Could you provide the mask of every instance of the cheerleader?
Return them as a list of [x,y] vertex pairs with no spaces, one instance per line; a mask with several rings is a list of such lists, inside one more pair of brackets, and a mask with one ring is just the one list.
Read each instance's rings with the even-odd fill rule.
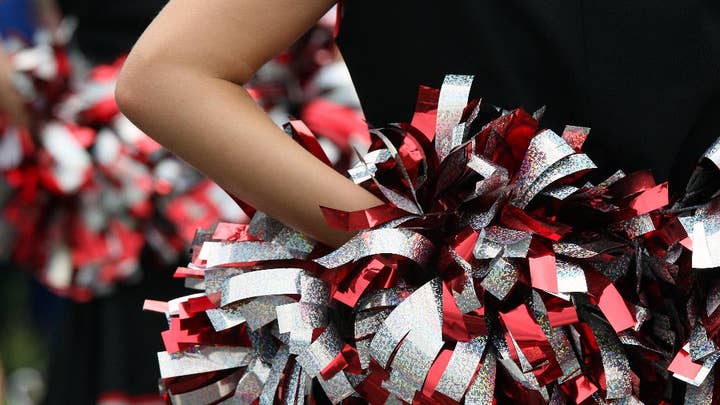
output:
[[[710,145],[718,129],[719,96],[716,5],[698,1],[690,6],[669,3],[664,6],[612,4],[594,5],[562,4],[542,6],[523,1],[498,4],[471,2],[449,5],[437,3],[348,1],[338,39],[364,107],[367,120],[375,126],[409,120],[418,85],[438,86],[447,72],[478,75],[473,94],[501,107],[520,106],[532,111],[546,105],[545,124],[554,129],[569,122],[594,128],[587,149],[601,168],[651,169],[660,180],[677,177],[671,186],[681,191],[697,156]],[[241,85],[248,82],[261,65],[292,43],[333,5],[333,1],[282,2],[271,7],[261,1],[234,2],[217,0],[197,5],[189,1],[177,0],[168,5],[138,41],[121,75],[116,96],[122,110],[146,132],[243,200],[320,241],[337,247],[352,235],[326,227],[318,205],[352,211],[380,204],[376,198],[325,166],[288,139],[253,102]],[[197,31],[198,23],[209,23]]]
[[[711,2],[559,2],[551,4],[525,0],[496,2],[477,1],[441,2],[427,0],[382,2],[347,0],[337,40],[347,62],[368,121],[375,126],[412,121],[418,86],[440,87],[447,73],[476,76],[472,91],[464,78],[451,77],[447,91],[465,101],[467,93],[497,107],[539,111],[546,106],[542,124],[561,134],[565,123],[593,127],[584,150],[600,168],[596,175],[604,178],[618,168],[628,172],[649,168],[659,181],[670,180],[672,194],[681,194],[697,160],[720,133],[720,67],[718,5]],[[243,87],[262,64],[287,47],[332,6],[333,0],[279,2],[210,0],[200,4],[187,0],[171,0],[142,36],[131,53],[118,84],[116,96],[122,110],[145,131],[241,199],[287,225],[331,247],[346,246],[337,256],[355,254],[354,233],[328,224],[320,206],[343,212],[366,212],[395,198],[388,192],[385,201],[336,172],[286,136],[254,103]],[[567,375],[576,385],[552,391],[554,401],[584,401],[602,390],[604,397],[593,397],[594,402],[623,398],[659,403],[664,394],[641,389],[651,380],[638,380],[635,372],[622,372],[622,390],[603,380],[618,377],[617,349],[605,352],[606,373],[592,381]],[[548,390],[530,394],[539,380],[524,380],[522,375],[548,365],[523,363],[522,351],[545,350],[528,339],[519,344],[507,336],[508,343],[493,342],[496,351],[505,344],[512,346],[504,360],[520,361],[515,368],[505,363],[506,372],[497,380],[509,382],[484,399],[536,404],[550,401]],[[397,385],[388,390],[406,402],[445,403],[430,395],[436,386],[426,386],[423,373],[412,387]],[[413,372],[412,356],[405,357],[412,344],[401,346],[397,368],[368,372],[384,381],[379,392]],[[689,379],[687,403],[697,403],[699,381],[686,377],[675,363],[677,379],[663,387],[668,390]],[[507,327],[518,313],[502,306],[507,294],[486,284],[485,295],[493,290]],[[426,370],[441,373],[453,360],[431,357]],[[321,372],[338,375],[332,367],[353,362],[338,354]],[[689,329],[682,325],[670,350],[677,354]],[[680,401],[685,386],[671,391],[665,400]],[[617,332],[639,324],[629,315]],[[435,242],[457,241],[462,235],[441,235]],[[689,347],[674,360],[690,359]],[[376,361],[388,363],[394,344],[383,361],[373,352]],[[520,305],[523,316],[537,310]],[[540,150],[538,156],[552,155],[552,149]],[[488,128],[503,133],[497,121]],[[405,339],[423,340],[411,332]],[[283,384],[295,382],[289,373]],[[621,314],[630,314],[620,301]],[[703,389],[712,391],[712,378]]]

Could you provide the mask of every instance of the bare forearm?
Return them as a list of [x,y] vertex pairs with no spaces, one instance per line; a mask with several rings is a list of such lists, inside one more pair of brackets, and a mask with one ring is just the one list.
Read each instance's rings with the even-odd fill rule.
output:
[[12,77],[13,73],[13,69],[9,58],[3,48],[2,42],[0,42],[0,114],[7,114],[12,122],[18,124],[23,125],[27,125],[27,117],[25,111],[25,107],[22,98],[15,88]]
[[[327,226],[319,209],[321,205],[347,210],[363,209],[381,203],[378,199],[321,162],[298,145],[274,124],[240,85],[180,66],[155,64],[150,72],[138,59],[130,59],[123,75],[136,78],[129,85],[120,84],[129,94],[118,93],[119,100],[129,117],[148,133],[181,157],[204,172],[235,195],[285,223],[325,243],[336,246],[348,239],[350,235]],[[143,79],[138,81],[141,72]]]
[[60,10],[57,4],[56,0],[35,0],[36,14],[40,25],[52,31],[56,30],[60,24],[62,17]]
[[262,64],[286,48],[321,17],[335,0],[217,0],[171,0],[139,40],[128,58],[118,83],[117,98],[122,110],[151,136],[212,178],[235,195],[281,221],[327,244],[339,245],[351,236],[327,226],[320,209],[321,205],[346,210],[356,210],[380,204],[379,200],[315,158],[285,135],[252,100],[240,84],[247,82]]

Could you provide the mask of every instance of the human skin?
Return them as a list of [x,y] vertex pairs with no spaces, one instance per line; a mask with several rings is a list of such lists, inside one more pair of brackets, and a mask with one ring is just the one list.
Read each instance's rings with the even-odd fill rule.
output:
[[23,125],[27,125],[27,116],[23,100],[19,93],[17,92],[12,79],[13,70],[9,59],[4,50],[0,41],[0,115],[4,115],[8,117],[10,122],[14,124]]
[[[12,79],[13,71],[12,65],[0,39],[0,114],[4,115],[9,118],[10,123],[25,126],[29,124],[29,119],[23,98],[17,91]],[[60,13],[55,0],[35,0],[32,2],[39,25],[51,32],[55,32],[60,25],[61,18]]]
[[171,0],[137,42],[127,60],[117,83],[116,98],[121,110],[138,126],[166,147],[213,179],[231,193],[284,223],[330,246],[339,246],[353,235],[327,226],[319,206],[324,206],[349,211],[365,209],[382,203],[378,198],[321,162],[297,144],[275,125],[242,87],[263,64],[288,47],[334,5],[332,0],[232,0]]
[[35,10],[36,8],[36,14],[39,25],[53,32],[58,29],[62,20],[62,16],[58,5],[55,0],[34,0]]

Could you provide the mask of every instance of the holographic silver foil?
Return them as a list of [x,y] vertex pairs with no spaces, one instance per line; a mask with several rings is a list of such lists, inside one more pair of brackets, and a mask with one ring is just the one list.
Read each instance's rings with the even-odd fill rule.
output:
[[690,355],[692,360],[696,362],[712,354],[716,353],[719,349],[712,340],[709,339],[706,328],[700,323],[696,323],[692,329],[689,341],[689,348],[688,352]]
[[490,271],[481,283],[482,287],[499,299],[503,300],[515,285],[518,280],[518,274],[513,264],[501,258],[492,261],[490,268]]
[[287,250],[297,258],[305,258],[313,249],[316,243],[303,234],[289,227],[259,211],[253,216],[248,228],[248,233],[255,236],[264,241],[275,243]]
[[384,309],[386,310],[381,310],[375,313],[369,311],[363,312],[355,316],[354,331],[354,337],[357,339],[361,339],[370,335],[374,335],[390,313],[392,312],[392,309]]
[[482,303],[477,296],[475,289],[472,268],[468,267],[464,268],[465,272],[465,279],[462,292],[459,293],[451,289],[451,291],[458,307],[462,313],[468,313],[482,307]]
[[343,400],[355,394],[355,390],[348,379],[345,373],[342,371],[337,374],[328,380],[324,380],[322,377],[318,377],[318,380],[329,399],[334,405],[339,403]]
[[496,357],[492,351],[487,351],[483,360],[481,366],[465,396],[465,405],[493,405],[496,375]]
[[592,330],[598,344],[605,374],[607,389],[606,399],[613,400],[625,398],[630,396],[632,392],[632,384],[630,372],[630,364],[617,337],[609,325],[595,316],[590,314],[583,319],[589,324]]
[[714,373],[711,373],[700,386],[687,385],[684,401],[684,405],[701,405],[710,404],[713,402],[715,377]]
[[508,184],[509,180],[509,175],[507,170],[484,157],[472,154],[468,161],[467,166],[481,175],[484,179],[476,183],[475,192],[469,199],[486,194]]
[[199,260],[206,260],[206,267],[213,267],[237,263],[242,263],[271,260],[293,259],[295,256],[283,247],[275,243],[267,242],[246,241],[244,242],[205,242],[202,246],[199,255]]
[[492,226],[482,230],[474,249],[473,253],[476,259],[493,259],[502,253],[501,257],[512,258],[526,258],[529,249],[532,236],[529,232],[518,231],[497,226]]
[[226,280],[236,275],[244,273],[243,269],[231,268],[209,268],[204,270],[205,291],[209,294],[221,291],[223,285]]
[[716,140],[704,154],[703,157],[708,159],[714,163],[716,167],[720,168],[720,138]]
[[[236,308],[237,313],[245,318],[249,329],[255,331],[273,321],[277,318],[277,314],[276,307],[294,302],[294,300],[286,296],[261,296],[240,305]],[[223,308],[225,310],[233,305],[232,304]]]
[[231,394],[236,389],[238,381],[242,372],[238,371],[216,382],[198,389],[180,394],[170,394],[172,403],[178,405],[193,405],[202,403],[206,404],[215,402]]
[[387,162],[393,157],[390,151],[386,149],[379,149],[370,152],[362,156],[358,153],[359,162],[348,171],[351,178],[357,185],[373,178],[377,170],[376,164]]
[[443,345],[441,319],[441,306],[442,298],[441,283],[439,279],[434,279],[416,291],[392,311],[372,340],[370,347],[372,357],[381,365],[387,365],[396,347],[400,345],[390,365],[391,377],[385,386],[403,400],[411,401],[415,391],[420,391],[432,364]]
[[542,194],[549,196],[558,200],[564,200],[572,195],[578,191],[579,191],[579,188],[574,186],[568,185],[560,185],[560,186],[548,188]]
[[205,311],[215,331],[219,331],[223,330],[228,329],[241,324],[245,322],[245,319],[242,315],[235,311],[219,309],[210,309]]
[[355,310],[360,311],[383,307],[394,307],[398,305],[414,290],[400,287],[395,287],[393,288],[376,290],[362,297],[356,306]]
[[291,343],[290,354],[299,354],[307,348],[311,344],[312,334],[313,330],[327,325],[327,315],[325,306],[296,302],[277,307],[278,328],[280,333],[290,333],[290,339]]
[[485,346],[487,340],[487,336],[481,336],[469,342],[458,342],[454,350],[447,367],[444,372],[437,385],[436,390],[459,402],[462,398],[470,383],[480,362]]
[[256,359],[248,368],[242,376],[237,385],[235,394],[222,403],[224,405],[250,405],[261,395],[264,385],[271,371],[269,366]]
[[398,208],[403,210],[411,214],[415,214],[417,215],[422,214],[422,210],[415,202],[401,194],[396,192],[389,188],[384,186],[376,181],[376,185],[386,198],[390,202]]
[[555,163],[566,157],[576,152],[559,136],[551,130],[544,130],[533,137],[521,165],[516,184],[519,190],[525,190]]
[[194,349],[173,354],[166,352],[157,352],[160,369],[161,378],[168,378],[213,371],[223,370],[247,365],[251,359],[251,349],[243,347],[227,347],[199,346]]
[[271,370],[263,387],[259,400],[259,405],[274,405],[275,403],[276,393],[284,370],[289,359],[289,354],[287,346],[281,346],[273,360]]
[[553,164],[534,181],[531,186],[524,190],[521,196],[513,201],[513,204],[521,208],[525,208],[535,196],[551,184],[556,181],[572,174],[591,169],[596,168],[595,164],[584,154],[575,154],[564,158]]
[[285,376],[287,377],[284,386],[284,405],[291,405],[298,404],[298,392],[304,392],[304,389],[300,389],[301,385],[304,386],[305,380],[302,368],[299,364],[295,363],[292,368],[292,370]]
[[300,279],[304,272],[304,269],[290,268],[278,268],[274,269],[261,270],[240,274],[229,279],[224,283],[222,291],[221,306],[224,306],[234,302],[249,298],[270,295],[300,294]]
[[697,210],[694,216],[690,217],[680,217],[679,219],[692,241],[692,264],[693,268],[709,268],[720,267],[720,201],[717,200]]
[[[401,343],[394,357],[390,366],[394,374],[395,378],[391,378],[390,383],[394,386],[399,384],[412,390],[415,391],[420,391],[433,363],[443,346],[442,336],[433,332],[427,333],[426,329],[416,327],[409,332]],[[414,396],[414,392],[412,396],[399,396],[404,400],[410,402]],[[426,302],[427,306],[435,303]],[[407,393],[404,389],[402,392]]]
[[[434,349],[433,341],[442,343],[441,314],[438,310],[438,303],[442,301],[441,283],[438,279],[434,279],[417,290],[397,306],[387,318],[372,340],[371,347],[371,353],[374,359],[382,366],[387,366],[391,355],[400,342],[414,327],[423,330],[427,341],[421,343],[430,343],[427,347],[420,347],[430,352]],[[396,355],[395,361],[399,361]]]
[[302,365],[306,373],[312,377],[317,377],[324,368],[339,354],[343,347],[343,343],[334,327],[330,325],[306,350],[297,357],[297,362]]
[[411,193],[415,207],[412,212],[418,214],[422,214],[422,207],[418,200],[416,192],[416,187],[409,175],[403,161],[399,156],[399,154],[394,144],[379,130],[371,130],[375,136],[377,136],[385,145],[390,153],[396,164]]
[[557,243],[553,244],[553,250],[556,254],[571,257],[573,258],[586,259],[594,257],[598,255],[598,252],[587,248],[578,244],[565,242],[566,243]]
[[587,284],[584,271],[581,267],[572,263],[557,259],[556,262],[557,278],[558,292],[562,293],[581,292],[587,292],[588,290]]
[[636,216],[624,221],[617,225],[617,227],[625,231],[629,238],[636,238],[646,234],[655,230],[656,229],[650,214],[645,214]]
[[378,254],[393,254],[409,258],[422,266],[426,265],[434,248],[434,244],[421,234],[406,229],[378,229],[362,232],[339,248],[326,256],[313,260],[317,263],[327,268],[336,268],[352,261]]
[[474,77],[466,75],[447,75],[444,80],[441,90],[438,105],[435,141],[435,146],[439,160],[442,161],[459,142],[457,138],[453,136],[453,131],[455,127],[460,121],[464,110],[467,104],[472,84]]

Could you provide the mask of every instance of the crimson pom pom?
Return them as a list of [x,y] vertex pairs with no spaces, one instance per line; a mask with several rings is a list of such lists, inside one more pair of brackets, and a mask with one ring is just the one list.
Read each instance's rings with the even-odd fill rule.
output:
[[219,187],[173,156],[132,124],[120,113],[114,99],[114,86],[124,57],[111,64],[95,66],[86,76],[73,71],[63,43],[41,43],[34,47],[17,49],[11,56],[22,92],[27,95],[27,109],[33,119],[29,128],[19,128],[0,121],[0,170],[7,182],[2,213],[2,244],[5,253],[15,264],[32,269],[45,285],[56,293],[81,301],[112,292],[117,283],[139,280],[140,255],[145,246],[166,262],[175,263],[193,238],[194,228],[212,226],[220,217],[230,221],[242,218],[242,213]]
[[[441,90],[421,88],[413,122],[371,131],[372,147],[349,172],[351,178],[385,201],[382,205],[353,213],[322,207],[329,225],[358,234],[335,251],[319,245],[258,211],[248,224],[221,224],[212,232],[198,232],[192,263],[176,273],[200,292],[168,302],[146,301],[146,309],[167,313],[171,328],[162,335],[168,351],[159,353],[160,369],[168,399],[176,403],[302,403],[329,400],[333,403],[414,403],[418,404],[569,403],[709,403],[716,398],[714,363],[720,358],[718,280],[708,269],[720,266],[720,205],[713,190],[689,189],[692,200],[669,201],[667,183],[657,184],[648,172],[618,173],[596,185],[583,178],[595,165],[581,150],[589,129],[569,126],[560,134],[538,128],[541,112],[499,111],[468,99],[472,77],[448,75]],[[720,142],[704,156],[693,185],[714,184],[700,179],[717,175]],[[327,162],[307,128],[294,121],[286,129],[308,149]]]

